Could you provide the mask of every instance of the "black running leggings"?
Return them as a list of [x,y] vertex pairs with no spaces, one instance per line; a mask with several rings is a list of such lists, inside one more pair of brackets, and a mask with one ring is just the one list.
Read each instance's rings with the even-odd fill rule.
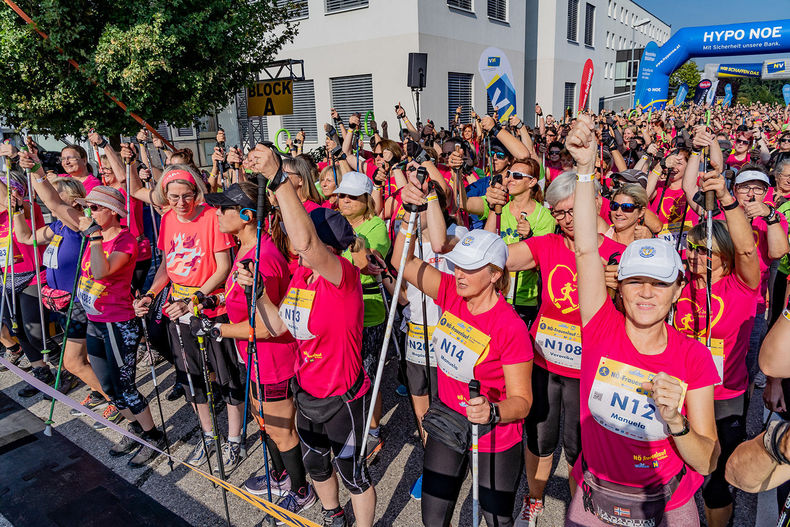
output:
[[[459,454],[429,435],[424,454],[423,482],[421,506],[423,524],[427,526],[449,526],[457,500],[471,463],[471,452],[464,455]],[[522,444],[518,444],[503,452],[491,453],[479,453],[479,496],[480,506],[488,526],[493,527],[509,527],[513,525],[513,512],[518,485],[522,470]],[[461,521],[462,524],[472,523]]]
[[[16,334],[26,357],[31,363],[42,360],[43,356],[41,352],[43,348],[42,337],[42,328],[39,307],[38,288],[33,284],[26,287],[16,298],[16,319],[19,327]],[[48,339],[47,343],[51,353],[49,360],[53,361],[59,357],[60,353],[58,346]],[[4,323],[11,329],[11,318],[8,312],[8,306],[13,305],[9,297],[4,312]],[[44,320],[48,324],[49,311],[44,308]]]
[[736,447],[746,439],[746,422],[745,417],[748,406],[748,400],[745,394],[731,399],[714,401],[714,408],[717,432],[721,449],[716,468],[710,475],[706,477],[702,487],[702,494],[705,505],[711,509],[723,508],[733,503],[733,498],[729,489],[729,485],[725,478],[725,469],[727,461],[734,451]]

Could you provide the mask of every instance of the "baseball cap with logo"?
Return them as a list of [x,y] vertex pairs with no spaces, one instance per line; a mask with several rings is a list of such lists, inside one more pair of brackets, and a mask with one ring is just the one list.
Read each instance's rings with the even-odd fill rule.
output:
[[746,170],[738,173],[735,179],[735,184],[738,185],[750,181],[761,181],[770,187],[770,182],[767,176],[763,173],[759,171],[755,170]]
[[346,194],[350,196],[359,196],[365,194],[372,194],[373,188],[373,181],[367,176],[359,172],[352,171],[344,174],[341,183],[333,192],[333,194]]
[[466,270],[474,270],[479,269],[489,264],[493,265],[504,270],[508,255],[507,247],[502,238],[494,233],[480,229],[476,229],[468,232],[445,257],[453,265]]
[[683,270],[683,264],[673,245],[662,239],[646,239],[636,240],[627,246],[621,258],[618,270],[618,280],[623,280],[632,277],[649,277],[667,283],[671,283],[675,281]]

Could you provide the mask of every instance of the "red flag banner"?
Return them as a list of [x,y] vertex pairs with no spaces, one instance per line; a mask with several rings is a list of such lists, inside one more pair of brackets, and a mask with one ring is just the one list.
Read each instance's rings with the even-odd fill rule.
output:
[[581,84],[578,108],[579,111],[584,110],[587,106],[590,88],[594,72],[593,62],[591,59],[587,59],[584,65],[581,78]]

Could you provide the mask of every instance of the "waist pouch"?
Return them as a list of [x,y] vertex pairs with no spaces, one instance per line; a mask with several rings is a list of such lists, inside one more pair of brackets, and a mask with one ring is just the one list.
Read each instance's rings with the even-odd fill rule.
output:
[[356,380],[346,393],[338,396],[332,396],[321,398],[315,397],[303,389],[298,382],[296,376],[292,379],[292,383],[291,388],[294,395],[294,399],[298,411],[312,422],[321,424],[328,421],[337,414],[346,402],[352,400],[356,397],[363,385],[365,379],[364,370],[361,368]]
[[54,289],[44,283],[41,289],[41,296],[42,302],[46,308],[52,311],[62,311],[67,308],[71,299],[71,293],[64,290]]
[[[471,449],[471,436],[472,424],[467,417],[452,409],[438,399],[433,399],[422,421],[423,427],[427,434],[439,441],[455,452],[461,454],[466,454]],[[479,437],[487,434],[491,429],[491,425],[477,425]]]
[[638,488],[606,481],[599,478],[589,471],[586,462],[582,458],[583,478],[583,501],[585,510],[594,513],[601,521],[610,525],[633,527],[657,527],[662,521],[666,506],[686,472],[686,466],[666,484],[646,488],[642,487]]
[[32,281],[36,274],[34,271],[22,272],[15,272],[12,280],[12,276],[9,270],[6,278],[5,287],[6,294],[20,294]]

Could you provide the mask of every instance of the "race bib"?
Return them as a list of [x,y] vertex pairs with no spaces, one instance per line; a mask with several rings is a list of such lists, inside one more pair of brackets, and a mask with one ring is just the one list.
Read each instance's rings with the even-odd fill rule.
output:
[[[715,384],[720,386],[723,382],[724,358],[723,339],[715,339],[711,338],[711,346],[709,347],[719,378],[719,382]],[[697,339],[704,345],[706,344],[706,336],[702,336]]]
[[435,351],[438,367],[447,375],[463,383],[467,383],[474,378],[474,368],[477,363],[482,361],[487,353],[490,337],[479,330],[466,323],[451,313],[445,311],[434,330],[431,345]]
[[[664,224],[662,230],[657,235],[657,237],[663,239],[676,246],[677,246],[677,240],[681,230],[682,222],[678,221],[668,224]],[[688,232],[693,226],[687,221],[683,227],[683,233],[681,239],[681,243],[680,247],[684,247],[686,242],[686,237]]]
[[199,287],[187,286],[174,283],[173,282],[171,290],[171,295],[174,300],[181,300],[186,298],[190,298],[200,289]]
[[46,249],[43,256],[43,266],[53,269],[58,269],[58,253],[60,244],[62,241],[62,236],[56,234],[52,239]]
[[[408,327],[407,339],[406,360],[414,364],[425,365],[425,339],[422,325],[409,322]],[[433,346],[430,344],[434,332],[435,326],[428,326],[428,333],[430,367],[437,367],[436,357]]]
[[88,315],[93,315],[95,316],[103,314],[97,309],[96,304],[98,300],[104,293],[106,286],[96,282],[90,278],[83,276],[79,279],[78,290],[78,298]]
[[315,296],[315,291],[300,289],[291,287],[280,307],[279,312],[279,316],[285,323],[287,328],[294,338],[298,340],[309,340],[316,337],[308,330],[308,325],[311,311]]
[[[605,428],[622,436],[641,441],[658,441],[668,437],[666,426],[659,413],[650,393],[645,391],[641,386],[643,382],[649,382],[656,374],[608,358],[601,357],[588,400],[589,409],[596,422]],[[682,407],[688,385],[681,381],[682,391],[678,412]]]
[[[0,267],[5,268],[9,266],[11,262],[10,254],[11,252],[9,249],[11,240],[7,238],[3,247],[0,247]],[[14,263],[19,263],[24,259],[20,253],[14,253]]]
[[578,325],[557,321],[542,315],[540,319],[536,335],[535,341],[542,356],[549,362],[556,365],[578,370],[580,369],[582,348],[581,341],[581,329]]

